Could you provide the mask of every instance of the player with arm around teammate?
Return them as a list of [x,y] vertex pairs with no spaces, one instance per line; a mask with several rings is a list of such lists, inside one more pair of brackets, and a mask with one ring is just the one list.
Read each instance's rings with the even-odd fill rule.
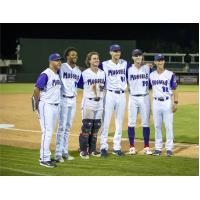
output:
[[75,48],[73,47],[68,47],[64,52],[64,58],[68,61],[64,63],[61,66],[59,74],[61,81],[61,98],[59,114],[58,127],[56,139],[55,161],[58,162],[64,162],[64,158],[67,160],[74,160],[74,157],[70,156],[68,152],[69,136],[69,132],[72,125],[72,124],[76,110],[77,85],[81,75],[81,71],[77,65],[76,66],[77,58],[77,52]]
[[153,154],[154,155],[161,155],[163,143],[162,142],[162,123],[164,122],[166,130],[166,143],[165,145],[167,156],[172,156],[173,142],[174,135],[173,132],[173,113],[176,112],[177,108],[178,100],[178,94],[176,90],[177,85],[176,80],[175,74],[172,72],[164,68],[165,60],[163,55],[161,54],[156,54],[154,60],[157,70],[151,73],[150,76],[150,82],[152,86],[153,94],[152,99],[153,97],[153,102],[152,107],[153,115],[155,130],[155,150]]
[[106,75],[106,89],[105,104],[104,108],[105,110],[103,120],[103,122],[100,145],[101,143],[101,156],[106,157],[108,156],[108,144],[107,142],[110,123],[111,117],[112,117],[112,113],[115,112],[115,123],[116,129],[115,134],[113,140],[114,146],[113,144],[113,149],[112,153],[115,155],[120,156],[124,156],[124,154],[121,150],[122,125],[123,123],[124,116],[126,103],[126,98],[125,91],[127,86],[126,73],[127,65],[127,61],[120,59],[121,53],[121,49],[119,45],[115,44],[110,46],[110,51],[111,59],[107,61],[104,61],[100,66],[104,71]]
[[149,155],[153,154],[150,150],[149,145],[150,127],[149,129],[150,117],[150,106],[149,87],[149,83],[150,67],[146,65],[143,65],[143,54],[141,50],[139,49],[134,49],[132,52],[132,58],[134,62],[128,69],[127,71],[127,75],[129,90],[128,114],[128,135],[129,139],[130,147],[128,154],[132,154],[130,155],[136,154],[136,150],[134,141],[135,137],[135,128],[138,111],[140,113],[141,117],[143,131],[144,145],[144,154]]
[[101,123],[103,111],[103,100],[104,94],[105,76],[105,72],[98,68],[99,64],[99,54],[96,52],[89,52],[86,57],[86,64],[89,68],[82,72],[82,75],[78,86],[84,89],[83,93],[82,106],[82,123],[81,132],[79,137],[80,153],[80,157],[84,159],[89,159],[89,155],[99,157],[102,155],[96,149],[97,135],[101,126]]
[[49,67],[40,74],[35,85],[33,96],[36,102],[36,107],[35,109],[39,111],[39,116],[40,124],[42,132],[41,144],[40,153],[40,165],[43,166],[47,167],[52,168],[56,167],[55,163],[51,160],[50,144],[55,127],[59,110],[60,96],[60,92],[61,82],[58,73],[59,68],[60,70],[61,63],[61,59],[60,55],[56,53],[57,54],[51,54],[49,57]]

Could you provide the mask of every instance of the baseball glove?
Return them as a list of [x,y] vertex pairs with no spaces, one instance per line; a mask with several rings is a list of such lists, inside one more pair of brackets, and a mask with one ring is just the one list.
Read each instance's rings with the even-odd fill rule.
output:
[[32,110],[34,111],[38,110],[38,107],[39,101],[37,100],[36,99],[33,95],[32,98]]

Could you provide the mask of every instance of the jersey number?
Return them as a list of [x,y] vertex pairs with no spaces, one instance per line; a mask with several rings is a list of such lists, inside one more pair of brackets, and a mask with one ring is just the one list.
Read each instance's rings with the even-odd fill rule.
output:
[[124,82],[125,82],[125,77],[121,77],[121,81]]
[[148,81],[142,81],[143,85],[144,86],[148,86]]
[[164,87],[164,85],[162,88],[163,92],[169,92],[168,87]]

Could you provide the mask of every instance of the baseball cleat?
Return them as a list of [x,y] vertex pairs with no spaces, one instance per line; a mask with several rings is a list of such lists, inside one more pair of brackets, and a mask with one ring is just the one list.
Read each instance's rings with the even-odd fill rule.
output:
[[60,156],[61,157],[56,157],[55,160],[56,163],[63,163],[64,161],[64,159]]
[[173,154],[171,150],[167,150],[167,152],[166,152],[168,157],[174,156],[173,155]]
[[128,150],[130,151],[125,154],[133,155],[137,154],[137,152],[135,148],[136,147],[132,147]]
[[152,152],[149,147],[145,147],[143,151],[144,153],[144,154],[148,155],[152,155]]
[[48,168],[54,168],[58,166],[53,162],[51,161],[45,161],[47,162],[42,161],[41,160],[40,165]]
[[86,152],[82,151],[80,153],[80,157],[84,159],[89,159],[89,157],[88,152],[84,151]]
[[107,157],[108,155],[108,153],[106,149],[101,149],[101,157]]
[[160,156],[162,152],[159,150],[155,150],[153,153],[154,156]]
[[[51,158],[51,162],[55,162],[55,159]],[[39,162],[43,162],[41,158],[39,158]]]
[[91,155],[95,157],[101,157],[101,153],[95,150],[96,151],[91,152]]
[[71,161],[69,160],[73,160],[76,159],[72,156],[68,154],[64,154],[63,157],[65,159]]
[[125,154],[120,150],[113,150],[112,154],[115,155],[119,156],[120,157],[125,156]]

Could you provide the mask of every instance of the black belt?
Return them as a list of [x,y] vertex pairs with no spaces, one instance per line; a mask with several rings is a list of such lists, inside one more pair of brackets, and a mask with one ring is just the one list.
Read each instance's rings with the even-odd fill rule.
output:
[[88,98],[89,100],[100,101],[101,98],[100,97],[97,97],[93,98]]
[[164,97],[160,97],[158,98],[154,97],[154,99],[160,101],[164,101],[169,99],[169,97],[163,98]]
[[136,95],[131,95],[133,96],[140,97],[141,96],[145,96],[149,94],[138,94]]
[[70,96],[62,95],[63,97],[68,98],[74,98],[76,96]]
[[116,94],[125,93],[125,91],[120,91],[108,90],[111,92],[118,93]]
[[55,103],[50,103],[51,105],[58,106],[59,104],[60,103],[53,104]]

